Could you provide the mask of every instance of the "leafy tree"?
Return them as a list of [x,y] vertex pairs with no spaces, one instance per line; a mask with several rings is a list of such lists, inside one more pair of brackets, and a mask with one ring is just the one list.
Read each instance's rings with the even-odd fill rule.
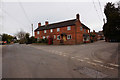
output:
[[13,41],[13,39],[14,37],[10,35],[6,34],[2,34],[2,41],[7,41],[7,43],[11,43],[9,42]]
[[105,35],[106,39],[114,41],[120,41],[120,36],[119,38],[120,30],[120,3],[119,1],[117,5],[119,6],[115,7],[115,4],[108,2],[105,7],[104,9],[104,13],[105,13],[107,19],[107,23],[104,24],[103,29],[104,37]]
[[30,43],[30,37],[29,39],[30,34],[28,33],[26,33],[25,36],[25,40],[26,44]]

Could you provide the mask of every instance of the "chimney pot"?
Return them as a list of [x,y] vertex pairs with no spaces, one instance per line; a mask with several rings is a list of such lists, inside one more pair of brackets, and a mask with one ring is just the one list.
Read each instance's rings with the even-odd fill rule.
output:
[[41,25],[40,21],[38,24],[38,27],[42,26]]
[[45,21],[45,25],[48,25],[49,22],[47,21]]
[[80,20],[79,19],[79,14],[76,14],[76,19]]

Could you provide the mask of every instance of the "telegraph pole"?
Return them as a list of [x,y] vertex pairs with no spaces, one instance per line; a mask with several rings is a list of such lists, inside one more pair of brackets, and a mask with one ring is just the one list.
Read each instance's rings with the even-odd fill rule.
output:
[[32,28],[32,37],[33,35],[33,24],[31,24]]
[[103,21],[105,25],[105,18],[103,18]]

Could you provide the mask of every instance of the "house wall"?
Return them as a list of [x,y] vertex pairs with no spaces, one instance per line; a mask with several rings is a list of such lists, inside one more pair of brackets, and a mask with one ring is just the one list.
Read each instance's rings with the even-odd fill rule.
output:
[[[41,39],[44,37],[42,36],[48,37],[46,36],[51,36],[53,39],[53,44],[60,44],[60,40],[57,40],[57,36],[63,34],[61,33],[65,33],[67,35],[71,35],[72,37],[73,38],[68,40],[66,39],[68,41],[64,41],[64,44],[75,44],[75,26],[71,26],[71,30],[67,30],[67,26],[65,27],[61,27],[59,32],[57,32],[57,28],[53,29],[53,32],[50,32],[50,29],[45,31],[47,31],[45,34],[43,29],[43,31],[39,31],[40,34],[37,34],[37,30],[35,33],[35,38],[39,38],[38,37]],[[54,40],[54,36],[55,34],[56,38]],[[61,36],[60,39],[62,39]]]
[[[89,29],[84,29],[79,20],[76,22],[76,28],[77,26],[76,30],[77,28],[76,33],[76,39],[77,39],[76,43],[79,44],[84,42],[83,39],[83,34],[89,34],[90,36]],[[82,32],[80,28],[80,27],[82,27]],[[84,30],[85,30],[85,31],[84,32]],[[89,41],[88,40],[88,42],[89,42]]]
[[[60,40],[57,40],[57,35],[59,35],[63,33],[65,33],[67,35],[71,35],[72,37],[72,39],[67,40],[67,38],[65,42],[64,40],[64,44],[75,44],[75,26],[71,26],[71,30],[67,30],[67,26],[65,27],[60,28],[60,33],[59,31],[58,33],[56,28],[55,31],[56,39],[53,40],[54,44],[60,44]],[[62,38],[61,37],[61,39],[62,39]]]
[[[35,38],[39,38],[38,37],[41,39],[44,37],[42,36],[48,37],[46,36],[51,36],[53,39],[53,44],[60,44],[60,40],[57,40],[57,35],[62,35],[60,34],[65,33],[67,35],[71,35],[72,37],[72,39],[67,40],[67,38],[65,42],[64,40],[64,44],[78,44],[83,43],[83,34],[85,33],[89,34],[88,31],[88,30],[87,28],[85,32],[84,33],[84,29],[81,24],[79,20],[77,21],[75,26],[71,26],[71,30],[67,30],[67,26],[65,27],[61,27],[59,32],[57,32],[57,28],[53,29],[53,31],[51,34],[50,29],[45,31],[47,31],[47,33],[44,33],[44,29],[43,31],[39,31],[40,34],[37,34],[37,30],[35,33]],[[54,36],[55,34],[56,38],[54,40]],[[80,28],[80,27],[82,27],[82,32]]]

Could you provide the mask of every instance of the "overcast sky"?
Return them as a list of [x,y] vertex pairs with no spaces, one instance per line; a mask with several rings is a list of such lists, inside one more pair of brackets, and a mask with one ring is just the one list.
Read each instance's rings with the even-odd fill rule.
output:
[[[102,30],[103,24],[103,18],[105,18],[104,12],[104,8],[105,4],[109,1],[110,2],[115,2],[119,0],[84,0],[56,0],[58,1],[52,0],[28,0],[5,0],[1,3],[2,5],[2,12],[0,9],[0,11],[3,14],[0,14],[0,18],[2,18],[2,22],[0,22],[0,24],[2,27],[2,33],[7,33],[13,35],[18,32],[18,31],[23,30],[26,32],[29,32],[31,35],[32,30],[31,28],[31,24],[33,24],[34,30],[38,27],[38,22],[41,22],[43,26],[44,25],[46,20],[49,21],[49,24],[52,23],[68,20],[77,18],[76,17],[76,14],[79,13],[80,15],[80,21],[91,29],[91,31],[94,30],[98,31]],[[100,3],[100,5],[98,1],[102,1]],[[95,5],[93,4],[94,2],[95,4]],[[1,32],[1,28],[0,30]]]

